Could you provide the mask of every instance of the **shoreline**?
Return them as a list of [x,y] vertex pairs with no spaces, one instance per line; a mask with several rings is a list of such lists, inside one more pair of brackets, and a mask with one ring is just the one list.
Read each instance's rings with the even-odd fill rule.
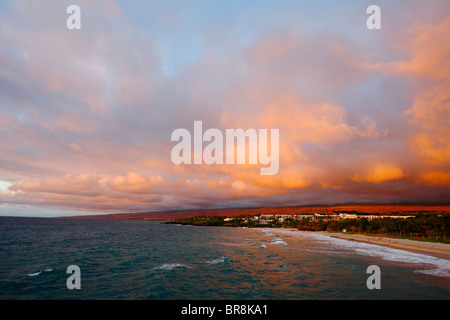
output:
[[302,233],[315,234],[319,234],[345,240],[367,243],[413,252],[432,256],[443,259],[450,260],[450,244],[426,242],[417,241],[413,240],[383,237],[372,236],[356,234],[347,234],[319,231],[302,231],[289,228],[260,228],[269,231],[276,236],[279,237],[289,245],[295,246],[293,239],[301,237]]
[[[428,255],[447,260],[450,260],[450,244],[448,244],[437,242],[429,242],[398,238],[381,236],[357,234],[347,234],[335,232],[319,231],[307,231],[290,228],[277,228],[255,227],[251,229],[257,229],[269,231],[276,236],[282,238],[286,242],[293,242],[288,239],[295,235],[301,237],[301,233],[308,234],[319,234],[335,238],[351,241],[367,243],[382,246]],[[218,227],[233,228],[237,228],[234,226],[216,226]],[[197,224],[186,224],[195,226]]]

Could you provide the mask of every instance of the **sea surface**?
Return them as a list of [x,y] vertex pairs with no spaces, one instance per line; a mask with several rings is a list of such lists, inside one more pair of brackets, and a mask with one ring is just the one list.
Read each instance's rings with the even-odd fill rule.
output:
[[[429,256],[318,235],[306,235],[305,241],[296,246],[289,246],[287,238],[277,238],[270,230],[255,229],[187,226],[141,221],[107,221],[64,219],[0,217],[0,300],[52,300],[91,299],[142,300],[238,300],[369,299],[450,299],[450,261]],[[381,289],[369,290],[366,283],[369,276],[366,269],[371,265],[376,265],[380,268]],[[80,267],[81,289],[69,290],[66,283],[71,274],[66,271],[71,264]]]

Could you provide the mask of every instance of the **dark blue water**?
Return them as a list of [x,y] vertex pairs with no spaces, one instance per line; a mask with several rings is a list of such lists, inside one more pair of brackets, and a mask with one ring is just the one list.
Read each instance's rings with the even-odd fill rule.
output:
[[[202,299],[214,300],[243,299],[288,300],[295,299],[446,299],[450,297],[449,277],[438,273],[446,270],[449,260],[433,260],[433,265],[427,266],[422,257],[405,255],[401,252],[388,252],[372,248],[358,247],[357,243],[345,241],[333,244],[320,238],[311,238],[302,245],[290,246],[269,232],[255,229],[181,226],[153,222],[103,221],[0,217],[0,299],[26,300],[37,299],[153,299],[163,300]],[[382,270],[382,288],[378,290],[369,290],[366,285],[368,265],[377,264]],[[81,290],[69,290],[65,284],[69,275],[66,271],[69,265],[78,265],[81,271]]]

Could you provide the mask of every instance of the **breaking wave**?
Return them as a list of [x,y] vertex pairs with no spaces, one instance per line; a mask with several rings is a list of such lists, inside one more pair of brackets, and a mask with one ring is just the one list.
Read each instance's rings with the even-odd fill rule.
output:
[[31,277],[35,277],[40,275],[43,272],[50,272],[54,270],[51,268],[47,268],[43,270],[38,272],[27,274],[27,276]]
[[170,271],[178,268],[185,269],[190,269],[191,267],[187,265],[176,263],[165,263],[167,264],[163,264],[153,269],[153,270]]
[[[276,236],[269,231],[264,229],[258,229],[261,230],[266,236],[270,236],[272,237],[272,241],[268,244],[279,245],[288,246],[286,242]],[[260,247],[262,247],[261,245]],[[264,247],[266,247],[265,245]]]
[[209,260],[205,262],[212,265],[213,265],[221,263],[224,263],[226,258],[228,258],[228,255],[225,255],[221,257],[213,260]]
[[425,254],[412,252],[400,249],[393,248],[375,244],[372,244],[341,239],[320,234],[316,234],[302,233],[302,236],[310,237],[320,242],[325,242],[343,249],[352,250],[361,255],[379,257],[385,260],[417,265],[418,269],[415,272],[437,276],[450,277],[450,261]]

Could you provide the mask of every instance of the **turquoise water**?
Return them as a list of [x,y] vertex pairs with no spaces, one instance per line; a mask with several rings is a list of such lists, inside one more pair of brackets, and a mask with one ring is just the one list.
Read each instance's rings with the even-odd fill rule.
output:
[[[243,299],[284,300],[319,299],[449,299],[450,293],[448,271],[449,261],[420,255],[411,255],[404,251],[388,251],[380,246],[365,247],[361,244],[330,238],[313,237],[298,246],[292,247],[269,231],[253,229],[185,226],[163,224],[155,222],[101,221],[0,217],[0,300],[106,299],[197,300],[239,300]],[[381,270],[381,290],[369,290],[366,285],[368,265],[377,264]],[[81,290],[69,290],[65,284],[69,275],[66,271],[69,265],[78,265],[81,271]]]

